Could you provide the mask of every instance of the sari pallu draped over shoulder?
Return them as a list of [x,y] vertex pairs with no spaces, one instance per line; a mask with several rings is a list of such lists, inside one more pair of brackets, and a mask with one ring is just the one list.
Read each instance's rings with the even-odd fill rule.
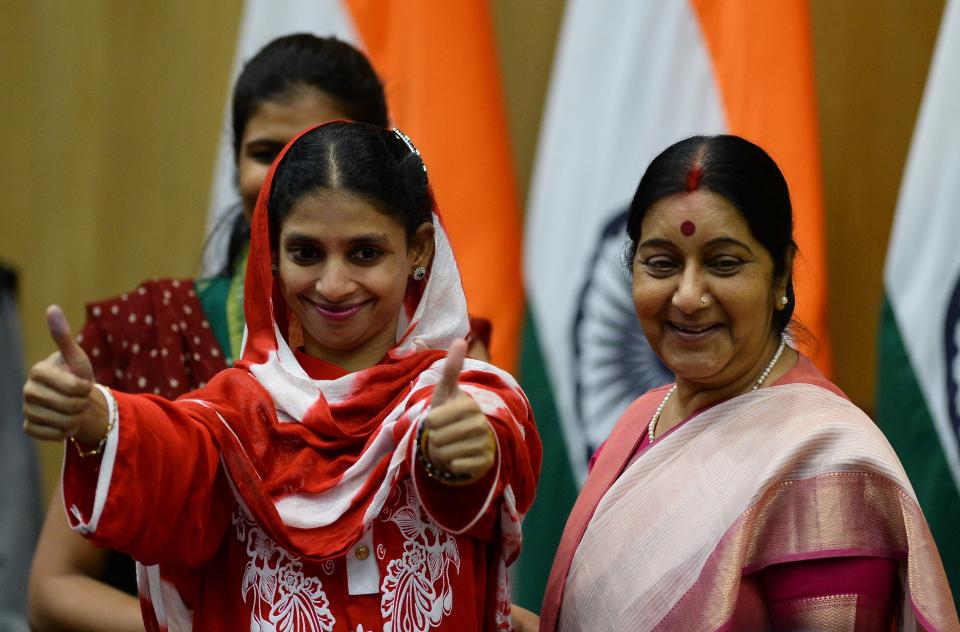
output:
[[[491,543],[504,568],[519,554],[520,521],[532,502],[542,454],[528,401],[511,375],[487,363],[467,358],[460,376],[460,388],[475,400],[490,421],[498,446],[496,462],[488,474],[468,487],[446,488],[414,468],[417,430],[428,414],[434,385],[440,380],[448,346],[468,333],[466,303],[453,253],[438,215],[434,213],[435,247],[429,273],[423,281],[410,281],[397,329],[396,343],[378,365],[331,379],[312,379],[293,350],[302,334],[284,300],[272,267],[267,209],[274,173],[295,138],[274,162],[260,195],[252,221],[250,256],[245,279],[245,341],[241,361],[172,405],[212,435],[230,489],[244,512],[270,540],[296,558],[318,561],[342,557],[360,540],[407,476],[425,512],[448,533],[464,534],[493,511],[497,542]],[[139,568],[141,600],[162,619],[184,608],[177,592],[183,581],[181,568],[158,565]],[[98,487],[89,520],[75,512],[71,523],[97,541],[96,527],[106,494]],[[124,412],[136,405],[135,397],[117,393],[122,433]],[[117,449],[117,436],[109,438],[102,467],[108,472]],[[499,589],[507,592],[506,573],[500,572]],[[456,490],[456,503],[450,503],[452,490]],[[155,399],[163,408],[171,405]]]
[[[903,602],[899,629],[959,630],[956,613],[938,554],[907,477],[885,438],[870,420],[849,401],[818,385],[795,383],[771,387],[729,400],[700,413],[655,443],[625,468],[598,501],[570,560],[568,573],[561,577],[555,562],[541,630],[573,631],[602,629],[645,630],[731,630],[742,575],[777,564],[830,557],[873,556],[900,560]],[[655,391],[637,401],[619,423],[593,471],[617,466],[602,459],[629,459],[630,449],[612,449],[627,427],[644,427],[663,394]],[[555,600],[562,591],[562,606],[548,615],[551,587]],[[575,541],[576,533],[565,533],[564,540]]]

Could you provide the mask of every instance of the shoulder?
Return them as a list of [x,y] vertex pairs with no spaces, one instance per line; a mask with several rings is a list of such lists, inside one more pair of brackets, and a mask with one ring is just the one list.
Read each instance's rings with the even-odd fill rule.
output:
[[637,398],[626,408],[618,422],[618,425],[626,420],[633,419],[638,415],[646,417],[649,421],[649,417],[654,412],[668,392],[674,385],[672,382],[652,389]]
[[88,303],[86,309],[88,319],[98,319],[109,320],[109,316],[115,316],[121,313],[129,313],[133,310],[149,305],[156,304],[161,305],[187,301],[196,297],[195,285],[193,279],[153,279],[144,282],[134,289],[115,296]]
[[637,431],[644,429],[655,411],[674,384],[670,383],[650,390],[637,398],[624,410],[604,444],[614,440],[618,440],[626,435],[632,437],[636,435]]
[[156,279],[144,282],[136,288],[116,296],[88,303],[86,307],[87,321],[104,330],[123,331],[140,330],[155,323],[157,313],[165,309],[176,308],[192,310],[200,307],[193,279]]
[[[751,424],[758,430],[748,439],[753,446],[765,444],[765,455],[774,460],[778,454],[790,458],[816,454],[819,465],[825,467],[829,464],[838,471],[867,471],[880,474],[895,481],[906,490],[911,488],[899,459],[882,432],[868,415],[840,393],[818,384],[798,382],[778,385],[756,392],[740,427],[743,435],[751,435],[749,428]],[[773,433],[768,423],[775,418],[776,429]]]
[[797,353],[798,357],[797,363],[786,373],[777,380],[773,385],[797,384],[801,383],[816,386],[831,392],[845,399],[849,399],[843,391],[837,385],[830,381],[814,363],[806,356],[798,351]]

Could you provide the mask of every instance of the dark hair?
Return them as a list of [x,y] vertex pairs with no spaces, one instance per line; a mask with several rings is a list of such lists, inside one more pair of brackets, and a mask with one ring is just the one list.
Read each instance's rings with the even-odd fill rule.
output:
[[333,37],[320,38],[309,34],[294,34],[274,39],[245,64],[237,80],[232,97],[232,126],[234,155],[239,156],[242,139],[247,123],[262,103],[276,96],[301,87],[313,87],[331,97],[352,120],[366,122],[383,127],[388,125],[387,107],[382,83],[366,57],[354,47]]
[[788,274],[787,295],[789,300],[784,310],[774,310],[773,321],[778,334],[784,331],[791,320],[796,303],[791,271],[786,269],[789,252],[794,248],[792,207],[786,180],[776,163],[762,148],[740,137],[731,135],[691,137],[671,145],[653,160],[642,177],[630,206],[627,224],[630,259],[634,258],[639,243],[642,222],[648,209],[660,199],[681,192],[701,189],[710,191],[723,197],[737,209],[746,221],[754,238],[767,250],[773,260],[775,280]]
[[[352,46],[333,37],[319,37],[309,34],[294,34],[275,39],[266,45],[244,65],[237,79],[232,96],[232,138],[235,161],[239,156],[244,132],[248,123],[262,103],[303,87],[312,87],[334,99],[339,107],[353,120],[370,123],[382,127],[388,127],[388,112],[382,83],[366,57]],[[230,228],[226,264],[220,272],[221,277],[230,275],[249,237],[249,226],[239,207],[229,220]]]
[[271,247],[276,250],[282,222],[299,199],[318,190],[345,191],[365,199],[383,213],[394,218],[404,227],[407,237],[411,237],[422,223],[431,221],[435,203],[420,155],[395,132],[365,123],[334,122],[317,127],[301,136],[288,150],[276,168],[268,201]]

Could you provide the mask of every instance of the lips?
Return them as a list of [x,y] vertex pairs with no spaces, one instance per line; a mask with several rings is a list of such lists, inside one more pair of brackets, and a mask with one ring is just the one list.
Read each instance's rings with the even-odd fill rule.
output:
[[696,339],[704,337],[720,329],[721,324],[692,324],[668,322],[668,326],[678,335],[683,338]]
[[364,307],[371,301],[365,301],[360,303],[348,304],[321,304],[310,301],[311,305],[319,315],[330,320],[337,321],[343,321],[349,319],[360,311]]

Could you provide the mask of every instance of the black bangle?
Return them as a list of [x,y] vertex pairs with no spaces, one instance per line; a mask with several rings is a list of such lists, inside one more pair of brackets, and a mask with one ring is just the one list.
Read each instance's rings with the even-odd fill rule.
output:
[[427,476],[446,484],[472,481],[472,477],[468,474],[464,473],[455,473],[442,469],[434,465],[426,455],[424,447],[424,442],[426,435],[426,423],[422,421],[417,431],[416,443],[417,459],[423,468]]

